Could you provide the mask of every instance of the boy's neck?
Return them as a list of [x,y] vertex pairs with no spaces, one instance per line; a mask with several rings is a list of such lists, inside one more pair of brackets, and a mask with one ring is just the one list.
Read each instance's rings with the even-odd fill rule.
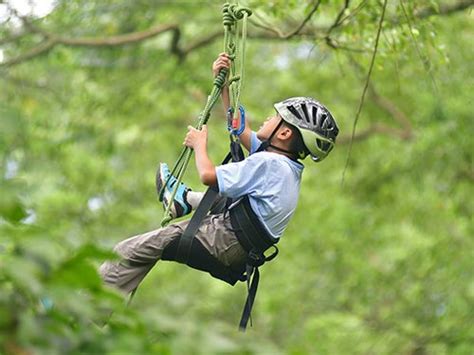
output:
[[288,151],[288,147],[284,144],[282,144],[279,141],[275,140],[275,141],[271,143],[271,145],[266,148],[266,151],[276,153],[287,157],[292,160],[297,161],[297,159],[295,155],[285,151]]

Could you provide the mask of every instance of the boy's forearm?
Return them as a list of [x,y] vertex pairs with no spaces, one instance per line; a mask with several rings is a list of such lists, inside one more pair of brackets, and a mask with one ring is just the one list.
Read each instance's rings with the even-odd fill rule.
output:
[[215,166],[210,159],[208,155],[206,146],[202,146],[195,149],[195,160],[200,179],[203,184],[208,186],[212,186],[217,184],[217,179]]
[[229,89],[228,85],[224,85],[222,89],[221,96],[224,109],[226,114],[230,106],[230,102]]

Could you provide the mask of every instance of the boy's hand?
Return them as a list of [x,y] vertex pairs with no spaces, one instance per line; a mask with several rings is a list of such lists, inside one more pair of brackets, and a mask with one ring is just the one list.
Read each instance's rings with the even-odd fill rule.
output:
[[229,69],[230,67],[231,61],[227,54],[225,53],[220,53],[218,57],[214,62],[212,68],[213,74],[215,78],[219,73],[221,69],[225,68]]
[[183,144],[192,149],[197,150],[201,148],[205,148],[207,144],[207,126],[203,125],[201,130],[200,131],[191,126],[188,126],[188,132],[183,143]]

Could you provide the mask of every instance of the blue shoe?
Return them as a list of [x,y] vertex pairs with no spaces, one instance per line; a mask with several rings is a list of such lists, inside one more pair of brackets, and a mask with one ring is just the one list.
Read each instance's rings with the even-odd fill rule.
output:
[[[177,179],[171,173],[166,163],[160,163],[156,178],[156,184],[159,201],[163,203],[163,207],[166,209],[170,201]],[[178,218],[191,213],[192,207],[187,200],[187,193],[192,190],[183,183],[180,183],[170,209],[171,216],[174,218]]]

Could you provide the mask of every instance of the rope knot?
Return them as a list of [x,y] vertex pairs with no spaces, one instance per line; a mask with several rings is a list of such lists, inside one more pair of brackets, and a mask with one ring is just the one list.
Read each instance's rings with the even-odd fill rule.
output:
[[230,10],[231,5],[229,3],[225,3],[223,6],[222,12],[223,14],[223,25],[226,27],[230,27],[234,25],[235,21],[235,19],[231,12],[231,8]]
[[237,76],[232,76],[234,77],[230,78],[228,84],[230,85],[234,82],[238,81],[242,78],[241,77],[240,75],[235,75]]
[[224,85],[228,70],[227,68],[224,68],[220,70],[219,74],[215,77],[214,81],[214,85],[220,88]]
[[[234,42],[230,42],[229,44],[228,42],[228,53],[230,56],[234,56],[235,57],[236,44]],[[229,58],[232,59],[234,58]]]
[[250,8],[241,6],[233,9],[234,11],[234,18],[238,20],[243,19],[245,14],[247,15],[247,17],[251,16],[252,14],[252,12]]

